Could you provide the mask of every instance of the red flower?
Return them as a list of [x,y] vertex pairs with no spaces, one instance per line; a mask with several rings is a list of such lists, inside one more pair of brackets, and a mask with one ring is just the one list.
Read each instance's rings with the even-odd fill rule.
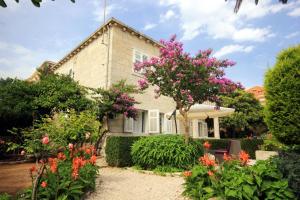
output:
[[49,142],[49,137],[48,136],[44,136],[42,139],[42,143],[44,144],[48,144]]
[[226,153],[224,153],[223,157],[224,161],[228,161],[232,160],[232,157]]
[[208,154],[205,154],[205,155],[199,158],[199,160],[203,165],[208,166],[216,166],[216,164],[215,160],[209,158]]
[[205,143],[203,145],[205,149],[210,149],[211,145],[208,141],[205,141]]
[[55,158],[49,158],[48,161],[50,166],[50,170],[52,173],[56,173],[57,169],[57,159]]
[[190,171],[187,171],[183,172],[183,175],[186,177],[190,177],[192,174],[192,172]]
[[91,149],[90,148],[86,148],[85,151],[86,154],[90,155],[91,153]]
[[61,160],[65,160],[66,158],[66,156],[61,152],[59,152],[57,156],[58,159]]
[[85,159],[81,157],[77,157],[73,159],[72,166],[72,177],[75,179],[77,179],[79,175],[79,169],[85,165],[86,164],[86,160],[83,160]]
[[210,176],[214,176],[214,172],[210,170],[208,172],[209,177]]
[[37,171],[36,166],[34,164],[29,170],[31,173],[35,171]]
[[90,162],[90,163],[95,164],[97,159],[97,158],[94,154],[92,157],[91,155]]
[[47,186],[47,182],[44,181],[41,183],[41,187],[46,188]]
[[250,156],[249,155],[249,154],[242,150],[239,154],[239,157],[242,165],[246,165],[249,161]]

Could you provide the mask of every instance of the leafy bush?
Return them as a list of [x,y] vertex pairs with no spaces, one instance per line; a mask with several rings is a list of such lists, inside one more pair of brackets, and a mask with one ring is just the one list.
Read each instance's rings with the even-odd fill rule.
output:
[[250,166],[245,165],[248,157],[244,155],[240,155],[241,163],[228,157],[224,163],[219,166],[216,165],[214,161],[207,157],[202,157],[201,160],[202,164],[196,166],[190,171],[184,172],[186,182],[184,194],[194,199],[208,199],[212,197],[218,197],[221,199],[258,199],[295,199],[293,192],[288,186],[288,180],[284,179],[281,172],[277,168],[276,163],[269,161],[258,161],[256,165]]
[[293,190],[297,196],[298,199],[300,199],[300,154],[294,153],[281,152],[279,155],[279,157],[275,157],[271,159],[277,164],[278,168],[282,173],[284,178],[289,180],[288,181],[289,185]]
[[281,142],[287,145],[291,145],[292,146],[300,144],[300,133],[299,128],[300,120],[299,115],[300,117],[300,92],[299,94],[300,88],[300,45],[292,47],[285,50],[280,53],[277,58],[277,61],[274,67],[268,70],[265,77],[265,83],[264,83],[266,94],[265,120],[271,133]]
[[10,200],[11,198],[11,196],[6,193],[0,193],[0,200]]
[[184,137],[177,135],[159,135],[155,136],[151,136],[143,138],[139,140],[133,144],[131,153],[133,162],[136,165],[138,165],[145,169],[153,169],[159,166],[166,166],[180,168],[184,169],[195,164],[198,158],[203,154],[203,150],[202,145],[196,142],[191,140],[189,144],[185,144]]
[[[37,187],[37,194],[36,199],[68,199],[73,200],[80,199],[84,194],[86,192],[95,188],[95,181],[98,170],[98,167],[95,165],[96,161],[95,151],[94,147],[90,146],[91,147],[84,147],[77,149],[72,148],[63,152],[58,153],[57,158],[49,158],[47,163],[44,159],[45,166],[43,173],[40,177]],[[29,171],[32,178],[34,180],[41,170],[43,168],[44,164],[41,164],[41,168],[37,171],[36,165],[32,166]],[[23,199],[31,199],[32,191],[30,188],[24,195]]]
[[287,150],[288,148],[287,146],[279,142],[276,137],[275,137],[271,134],[266,134],[264,137],[263,145],[261,145],[261,149],[267,151],[278,151]]
[[106,148],[105,146],[106,160],[108,164],[108,165],[112,166],[123,167],[128,166],[132,166],[133,164],[131,156],[131,147],[135,141],[139,140],[142,137],[126,136],[108,136],[106,140]]
[[241,145],[241,149],[245,151],[249,154],[252,159],[255,159],[255,151],[260,149],[260,147],[263,143],[263,140],[261,139],[241,139],[240,141]]

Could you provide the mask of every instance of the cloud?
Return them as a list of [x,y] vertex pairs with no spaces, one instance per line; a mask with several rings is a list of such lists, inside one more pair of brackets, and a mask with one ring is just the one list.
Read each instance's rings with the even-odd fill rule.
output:
[[41,49],[35,50],[30,49],[18,44],[15,44],[3,42],[0,41],[0,77],[4,78],[5,77],[14,77],[17,75],[18,78],[28,78],[41,63],[45,60],[51,59],[58,60],[53,54]]
[[182,30],[183,30],[183,40],[191,40],[201,34],[206,34],[216,39],[230,39],[237,42],[250,41],[260,42],[265,41],[267,38],[275,36],[270,27],[256,27],[251,24],[256,19],[261,18],[267,15],[290,9],[295,5],[291,2],[289,6],[278,3],[275,3],[269,0],[260,1],[257,6],[253,1],[244,1],[240,10],[237,15],[233,11],[235,1],[212,0],[208,1],[192,0],[160,0],[158,5],[169,7],[178,11]]
[[222,57],[229,54],[240,52],[247,53],[251,52],[254,48],[254,46],[250,46],[234,45],[229,45],[222,47],[220,50],[213,54],[215,55],[212,56],[217,57]]
[[174,11],[173,10],[169,10],[165,13],[160,15],[160,22],[162,23],[167,21],[171,19],[172,18],[176,17],[176,15]]
[[296,31],[296,32],[291,33],[285,36],[286,39],[294,38],[295,37],[299,35],[300,35],[300,31]]
[[300,7],[296,8],[289,12],[288,15],[294,17],[299,17],[300,15]]
[[158,25],[153,23],[149,23],[145,25],[143,29],[144,30],[146,31],[154,28]]

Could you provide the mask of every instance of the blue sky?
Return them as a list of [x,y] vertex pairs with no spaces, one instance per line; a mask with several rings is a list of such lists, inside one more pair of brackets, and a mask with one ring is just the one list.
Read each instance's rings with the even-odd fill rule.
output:
[[[238,14],[233,14],[234,0],[212,0],[160,0],[156,1],[146,0],[108,0],[108,17],[114,17],[155,39],[168,38],[175,33],[184,44],[186,51],[194,53],[201,49],[214,48],[214,56],[221,58],[228,58],[236,61],[237,65],[227,70],[227,75],[233,80],[242,82],[244,86],[249,87],[263,84],[263,79],[266,69],[273,66],[278,52],[282,49],[300,43],[300,0],[289,0],[288,5],[283,5],[274,0],[261,0],[258,6],[254,5],[254,0],[245,0]],[[103,22],[103,0],[77,0],[75,5],[68,0],[58,0],[54,1],[44,0],[40,8],[36,8],[29,1],[23,1],[18,4],[11,0],[6,0],[9,8],[0,8],[0,78],[11,77],[26,78],[45,60],[57,61],[100,26]]]

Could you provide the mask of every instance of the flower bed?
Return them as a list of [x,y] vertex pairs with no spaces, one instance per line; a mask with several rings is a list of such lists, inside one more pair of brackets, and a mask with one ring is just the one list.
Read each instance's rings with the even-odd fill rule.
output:
[[[245,151],[241,151],[238,157],[234,158],[224,153],[224,161],[222,164],[218,164],[209,154],[205,154],[204,156],[199,158],[199,164],[193,167],[191,171],[186,171],[183,173],[186,181],[184,194],[194,199],[208,199],[214,197],[218,197],[222,199],[296,199],[293,191],[289,188],[287,179],[284,179],[282,173],[277,168],[276,163],[271,160],[263,161],[259,161],[253,166],[248,166],[249,156]],[[210,146],[206,143],[205,147],[209,148]]]

